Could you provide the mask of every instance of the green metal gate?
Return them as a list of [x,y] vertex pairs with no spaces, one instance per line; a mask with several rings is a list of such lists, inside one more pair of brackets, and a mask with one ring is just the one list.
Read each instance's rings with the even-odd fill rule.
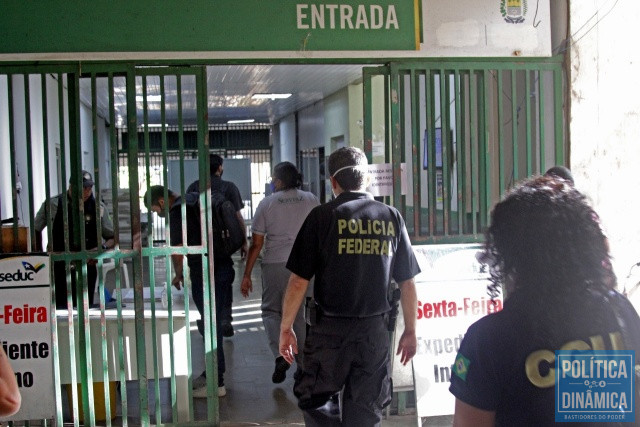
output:
[[393,192],[385,200],[402,210],[413,244],[473,242],[481,240],[484,227],[488,225],[490,210],[504,192],[516,182],[532,174],[543,173],[554,164],[565,164],[567,151],[563,111],[563,84],[562,57],[545,58],[474,60],[432,60],[391,63],[384,67],[370,67],[363,70],[364,92],[364,131],[365,149],[371,163],[390,163],[393,171]]
[[[169,215],[165,215],[165,240],[160,242],[148,237],[153,219],[142,198],[151,185],[167,185],[166,129],[169,125],[179,134],[179,187],[170,189],[182,196],[190,182],[185,182],[183,130],[186,125],[197,129],[198,174],[201,188],[209,188],[206,73],[204,67],[136,67],[131,64],[73,64],[69,65],[0,66],[0,132],[8,136],[0,167],[4,172],[0,195],[11,191],[13,243],[17,244],[18,228],[29,226],[29,249],[13,247],[14,252],[36,251],[40,240],[33,221],[40,204],[69,190],[71,205],[62,202],[65,251],[50,252],[51,261],[64,261],[67,277],[67,308],[56,310],[54,286],[51,297],[56,423],[123,425],[134,424],[219,425],[214,311],[213,268],[205,254],[210,253],[210,194],[206,190],[200,193],[202,246],[169,246]],[[203,262],[205,321],[204,354],[191,354],[191,326],[200,315],[186,304],[182,307],[174,301],[171,292],[166,293],[167,306],[162,308],[156,298],[173,276],[170,258],[172,254],[201,256]],[[84,223],[81,169],[88,170],[93,175],[95,198],[105,201],[113,220],[115,248],[86,248],[84,227],[69,228],[67,218],[70,213],[74,224]],[[206,419],[195,419],[192,380],[201,373],[192,371],[193,359],[206,369],[210,399],[198,413],[206,413]],[[161,164],[150,162],[149,128],[160,126],[164,153]],[[96,307],[89,307],[87,266],[97,264]],[[118,136],[124,128],[138,131],[128,133],[125,174],[118,167],[118,150],[123,145]],[[53,219],[46,208],[46,242],[52,242]],[[70,281],[72,275],[82,289],[73,302]],[[114,271],[113,286],[106,286],[107,271]],[[182,296],[188,302],[190,284],[187,278]],[[101,236],[102,224],[98,214],[96,232]],[[81,251],[70,250],[72,242],[79,242]],[[95,420],[99,410],[105,413],[104,421]],[[142,148],[138,143],[138,134],[144,135]],[[107,301],[109,293],[116,301]],[[186,213],[182,207],[183,224]]]

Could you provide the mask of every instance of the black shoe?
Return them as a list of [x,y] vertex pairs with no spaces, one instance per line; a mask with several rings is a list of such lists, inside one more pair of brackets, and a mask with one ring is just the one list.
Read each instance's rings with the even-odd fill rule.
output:
[[223,337],[230,337],[234,336],[234,329],[231,323],[223,323],[221,326],[221,330]]
[[275,359],[275,367],[274,371],[272,375],[272,382],[277,384],[281,383],[285,380],[286,376],[286,371],[290,368],[290,364],[281,356],[280,356]]

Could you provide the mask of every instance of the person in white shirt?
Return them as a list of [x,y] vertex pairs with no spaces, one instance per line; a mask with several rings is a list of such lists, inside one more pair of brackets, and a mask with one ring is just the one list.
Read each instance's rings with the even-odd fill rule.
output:
[[[302,183],[302,176],[294,164],[287,162],[281,162],[274,167],[271,185],[274,193],[259,202],[252,224],[252,241],[249,249],[241,287],[242,294],[246,298],[253,289],[251,274],[253,268],[263,246],[265,250],[262,259],[262,317],[270,348],[275,358],[275,367],[272,377],[273,383],[282,383],[286,377],[286,372],[290,366],[279,353],[280,324],[282,317],[282,303],[290,273],[285,266],[299,229],[310,211],[320,203],[313,193],[300,190]],[[306,334],[306,325],[302,306],[294,323],[295,332],[303,341]],[[302,362],[300,354],[296,361],[299,369]]]

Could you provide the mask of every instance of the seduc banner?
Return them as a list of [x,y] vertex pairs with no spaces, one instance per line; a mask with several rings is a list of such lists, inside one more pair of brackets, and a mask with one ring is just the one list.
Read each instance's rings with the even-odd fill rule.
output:
[[21,409],[13,416],[2,420],[7,421],[49,419],[55,417],[55,404],[53,380],[53,360],[51,342],[51,300],[50,277],[50,257],[44,254],[31,254],[19,255],[0,255],[0,344],[7,355],[16,376],[22,399]]
[[[461,342],[469,326],[474,322],[484,316],[502,309],[502,295],[498,290],[493,300],[488,294],[489,276],[476,259],[476,254],[483,248],[478,244],[449,244],[447,245],[420,245],[413,248],[422,272],[415,278],[418,301],[418,309],[416,325],[417,344],[417,352],[412,361],[413,372],[410,366],[402,366],[396,355],[393,364],[393,382],[395,391],[415,390],[417,416],[422,417],[454,414],[455,397],[448,390],[454,361]],[[394,353],[404,327],[401,314],[399,315],[395,334]]]

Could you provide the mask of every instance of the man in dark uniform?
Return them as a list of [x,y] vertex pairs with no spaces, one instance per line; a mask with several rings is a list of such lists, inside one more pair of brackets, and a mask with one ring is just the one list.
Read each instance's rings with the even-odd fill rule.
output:
[[417,315],[417,301],[414,276],[420,272],[402,217],[396,209],[376,201],[365,190],[369,180],[366,157],[360,149],[351,147],[338,149],[329,157],[328,168],[335,200],[317,207],[310,212],[297,236],[286,267],[292,272],[284,299],[280,338],[280,353],[291,364],[298,351],[298,343],[292,325],[305,294],[310,279],[315,276],[314,296],[318,315],[308,321],[311,325],[304,344],[304,367],[296,376],[294,392],[304,413],[306,425],[329,426],[333,425],[356,426],[380,425],[383,408],[391,402],[389,316],[392,306],[389,300],[391,279],[395,280],[400,288],[405,327],[397,350],[403,364],[408,363],[416,352],[415,326]]
[[[69,250],[76,253],[82,249],[79,242],[74,241],[74,214],[72,208],[72,180],[70,180],[68,191],[60,194],[44,202],[37,213],[34,222],[34,227],[37,232],[36,249],[42,251],[41,234],[42,230],[47,226],[46,211],[49,210],[49,214],[52,219],[52,241],[48,245],[48,250],[55,252],[65,252],[65,246],[63,204],[66,199],[68,216],[67,222],[69,233]],[[105,250],[114,247],[114,234],[113,225],[108,211],[104,203],[96,201],[92,191],[94,183],[91,175],[88,171],[82,170],[82,179],[83,183],[82,194],[84,206],[85,250],[95,250],[100,243]],[[61,309],[67,308],[67,289],[65,261],[56,261],[54,265],[54,278],[56,294],[56,308]],[[97,276],[96,260],[92,259],[87,262],[87,281],[89,306],[93,305],[94,295]],[[71,273],[72,284],[73,304],[76,305],[76,288],[75,273]],[[98,214],[101,218],[101,238],[98,238],[96,225]]]
[[[234,264],[230,255],[214,253],[214,275],[216,295],[220,293],[222,306],[219,319],[221,329],[224,337],[230,337],[234,335],[232,323],[232,299],[233,297],[232,286],[235,276]],[[233,182],[222,180],[223,169],[223,160],[219,155],[211,154],[210,159],[211,187],[211,193],[220,193],[224,195],[225,199],[231,201],[235,208],[238,221],[242,229],[246,229],[245,223],[241,213],[241,211],[244,206],[240,193],[237,187]],[[195,180],[187,189],[186,192],[199,192],[199,181]],[[248,249],[246,235],[241,250],[241,256],[244,260]],[[198,324],[198,328],[202,329],[202,324]]]
[[[148,209],[161,217],[165,217],[165,204],[169,207],[170,242],[171,246],[181,246],[183,242],[183,223],[181,209],[181,204],[185,204],[186,217],[184,222],[186,226],[187,246],[201,246],[201,224],[199,198],[198,193],[185,193],[184,199],[178,194],[168,189],[167,192],[168,202],[165,203],[164,186],[151,186],[145,195],[144,201]],[[196,254],[187,255],[192,296],[200,314],[199,325],[203,325],[202,321],[204,317],[204,288],[202,255]],[[218,397],[226,396],[226,389],[224,385],[225,359],[222,344],[222,332],[217,327],[218,390]],[[171,255],[174,271],[174,277],[171,284],[179,290],[184,285],[183,265],[183,256],[179,254]],[[206,378],[203,386],[194,391],[194,397],[207,397]],[[220,316],[219,308],[222,302],[216,291],[216,317]],[[204,330],[199,328],[200,333],[204,336]]]

